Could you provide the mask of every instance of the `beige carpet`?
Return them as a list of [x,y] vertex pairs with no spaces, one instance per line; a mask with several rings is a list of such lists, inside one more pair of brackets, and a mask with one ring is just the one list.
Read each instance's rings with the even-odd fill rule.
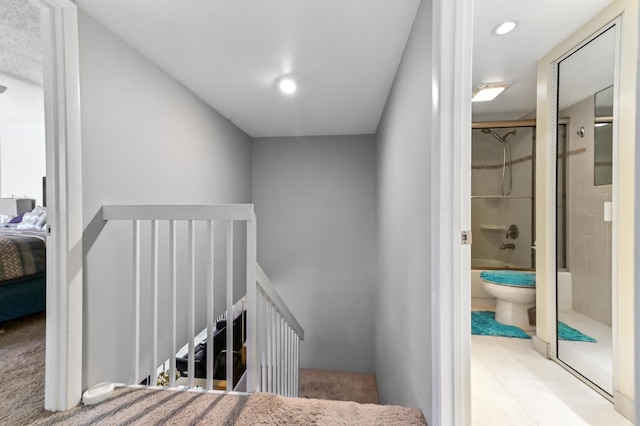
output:
[[79,407],[64,413],[58,413],[33,424],[38,425],[172,425],[330,425],[334,426],[345,425],[363,426],[376,425],[425,425],[423,417],[419,410],[401,407],[299,398],[286,398],[264,393],[244,396],[179,391],[121,388],[108,400],[95,406]]
[[376,381],[374,375],[311,369],[300,369],[299,376],[299,396],[302,398],[311,398],[341,401],[351,401],[366,404],[380,404]]
[[[378,402],[374,376],[313,370],[304,370],[300,377],[300,394],[307,398],[286,398],[270,394],[243,396],[167,390],[120,388],[109,400],[95,406],[78,406],[67,412],[53,414],[43,410],[45,318],[43,313],[4,323],[4,332],[0,334],[0,370],[3,375],[0,381],[0,425],[22,426],[27,425],[258,425],[425,425],[424,418],[419,410],[409,408],[326,400],[350,397],[365,402]],[[312,397],[324,399],[306,399]]]

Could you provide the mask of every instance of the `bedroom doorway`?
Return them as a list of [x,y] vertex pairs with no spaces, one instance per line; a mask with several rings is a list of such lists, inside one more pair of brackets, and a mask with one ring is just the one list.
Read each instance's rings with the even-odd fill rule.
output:
[[[1,59],[0,64],[0,216],[1,257],[0,280],[0,328],[5,366],[10,366],[15,375],[28,378],[35,389],[33,400],[38,404],[44,404],[46,304],[46,211],[44,207],[44,178],[46,174],[46,152],[42,41],[39,8],[22,0],[3,0],[0,21],[3,35],[0,44]],[[12,416],[16,418],[28,412],[18,403],[26,381],[3,381],[0,388],[6,406],[14,407]]]

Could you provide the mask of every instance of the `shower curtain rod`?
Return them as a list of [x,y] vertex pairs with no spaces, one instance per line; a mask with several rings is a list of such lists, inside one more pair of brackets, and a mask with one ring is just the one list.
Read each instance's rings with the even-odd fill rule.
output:
[[[472,122],[472,129],[501,128],[528,127],[536,127],[536,119],[527,119],[525,120],[516,120],[498,121]],[[563,117],[559,119],[559,124],[568,124],[571,120],[567,117]]]

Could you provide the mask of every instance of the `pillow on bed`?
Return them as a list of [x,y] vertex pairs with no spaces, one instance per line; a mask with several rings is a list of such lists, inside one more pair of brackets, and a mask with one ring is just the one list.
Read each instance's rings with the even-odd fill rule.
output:
[[22,222],[23,217],[25,213],[22,213],[17,216],[11,219],[8,223],[12,224],[16,224]]
[[47,215],[46,208],[42,207],[37,207],[31,211],[24,214],[21,222],[15,227],[20,230],[41,230],[45,228],[47,220]]

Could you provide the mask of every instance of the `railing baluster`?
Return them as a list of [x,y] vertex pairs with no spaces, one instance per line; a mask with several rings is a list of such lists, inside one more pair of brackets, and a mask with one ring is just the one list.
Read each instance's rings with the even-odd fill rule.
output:
[[150,385],[157,385],[158,352],[158,221],[152,219],[151,224],[151,244],[152,250],[151,265],[152,287],[152,312],[153,318],[152,325],[153,329],[152,346],[152,360],[150,380],[151,381]]
[[283,384],[282,381],[282,318],[279,313],[277,313],[278,317],[277,325],[278,329],[278,366],[277,370],[278,376],[278,395],[282,395]]
[[297,397],[297,393],[295,388],[296,384],[295,363],[295,345],[296,335],[295,331],[291,328],[291,351],[292,355],[291,366],[292,391],[292,397]]
[[299,345],[300,341],[299,336],[296,335],[295,344],[295,380],[295,396],[298,397],[299,391]]
[[286,388],[286,396],[291,396],[291,386],[290,363],[291,359],[290,342],[290,330],[287,323],[285,322],[286,348],[286,368],[285,372],[286,382],[287,387]]
[[282,386],[281,395],[286,395],[286,338],[285,321],[282,317],[280,322],[282,338],[281,342],[282,348],[282,361],[281,374]]
[[281,389],[281,370],[280,372],[281,364],[280,360],[281,356],[281,343],[280,320],[280,316],[276,310],[276,320],[275,324],[276,332],[276,353],[275,364],[276,384],[276,389],[275,393],[280,395]]
[[295,333],[294,338],[294,397],[298,397],[299,385],[298,379],[299,379],[298,355],[297,349],[298,347],[299,337],[297,333]]
[[285,378],[286,388],[285,395],[290,397],[291,393],[290,370],[290,337],[288,325],[285,321],[284,327],[285,335],[286,336],[285,343],[285,355],[286,353],[285,362],[286,360],[285,367]]
[[169,374],[170,374],[169,381],[171,387],[175,387],[176,367],[177,337],[177,267],[176,234],[175,221],[171,220],[169,223],[169,251],[170,249],[169,275],[171,280],[172,292],[172,335],[171,354]]
[[275,336],[273,328],[273,307],[269,302],[268,306],[267,327],[267,345],[268,347],[267,358],[268,378],[267,376],[268,386],[268,392],[273,393],[274,391],[274,381],[273,366],[274,358],[273,354],[274,348],[274,340]]
[[140,252],[140,220],[134,220],[133,223],[134,244],[133,248],[134,254],[134,286],[135,298],[134,302],[135,306],[135,317],[134,346],[134,384],[138,384],[140,377],[139,367],[140,365],[140,288],[141,272],[140,263],[141,259]]
[[256,273],[255,269],[257,253],[256,236],[256,218],[254,213],[253,218],[246,222],[246,285],[247,303],[248,307],[246,319],[247,323],[246,348],[247,363],[246,367],[247,391],[252,393],[256,391],[259,377],[259,370],[257,369],[259,365],[258,340],[257,331],[257,316]]
[[295,386],[295,341],[296,335],[294,330],[290,328],[291,338],[291,352],[292,356],[291,361],[291,376],[292,384],[291,382],[292,392],[292,397],[296,397]]
[[263,372],[262,377],[262,385],[261,392],[268,392],[268,352],[269,348],[268,343],[268,317],[269,307],[267,299],[263,294],[262,296],[263,305],[262,316],[262,334],[263,338],[262,353],[262,368]]
[[188,388],[194,388],[195,370],[194,358],[195,318],[195,288],[196,282],[195,273],[195,232],[193,220],[188,220],[188,242],[189,246],[188,253],[190,267],[191,279],[190,294],[188,314],[189,318],[188,335]]
[[279,342],[278,347],[279,345],[279,355],[278,359],[279,365],[278,371],[279,387],[279,394],[282,395],[284,390],[283,371],[283,357],[284,353],[283,348],[283,343],[284,337],[282,331],[282,321],[283,321],[281,316],[279,316],[278,323]]
[[207,226],[209,241],[208,249],[209,249],[208,257],[209,269],[208,267],[207,286],[207,357],[206,361],[207,365],[206,372],[206,390],[213,390],[213,365],[214,361],[213,356],[214,351],[213,342],[214,310],[214,241],[214,221],[208,221]]
[[289,396],[293,396],[293,369],[291,366],[293,359],[293,352],[291,349],[291,344],[293,340],[291,336],[291,329],[287,323],[287,381],[289,384]]
[[227,262],[226,269],[227,284],[226,289],[227,310],[226,331],[226,349],[227,353],[226,366],[226,391],[233,391],[233,324],[235,315],[233,305],[233,221],[227,221],[226,234],[227,239],[226,240],[226,258]]
[[[261,337],[260,330],[261,324],[260,317],[262,310],[262,301],[260,297],[260,293],[257,292],[255,302],[256,300],[256,307],[255,311],[256,317],[256,335],[259,339],[255,342],[256,344],[256,348],[258,352],[258,357],[256,365],[257,379],[255,387],[255,392],[261,392],[262,382],[261,361],[262,357],[261,350]],[[247,358],[247,364],[248,362],[248,356]]]
[[278,366],[278,361],[279,349],[278,344],[279,344],[278,321],[278,314],[274,306],[273,311],[273,319],[272,328],[274,336],[273,339],[273,389],[274,387],[273,393],[277,394],[279,391]]

